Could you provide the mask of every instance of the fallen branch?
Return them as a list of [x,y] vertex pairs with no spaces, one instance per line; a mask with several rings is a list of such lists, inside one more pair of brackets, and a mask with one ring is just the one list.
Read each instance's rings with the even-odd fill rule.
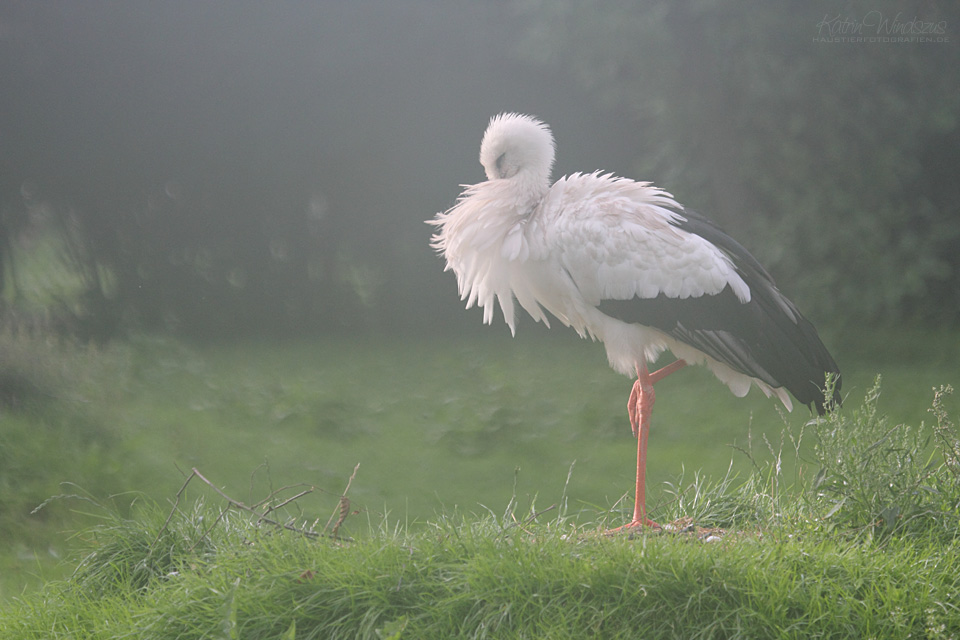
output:
[[[328,521],[322,533],[315,530],[316,521],[309,527],[299,527],[268,517],[274,512],[313,492],[322,490],[309,485],[294,485],[308,487],[277,504],[267,506],[265,510],[260,510],[282,492],[293,487],[288,487],[272,492],[267,499],[251,506],[233,498],[210,481],[198,469],[193,468],[175,495],[171,510],[157,534],[150,548],[156,546],[178,510],[187,488],[195,477],[209,487],[227,502],[228,507],[222,510],[219,515],[199,539],[203,540],[231,508],[257,516],[257,525],[263,523],[280,528],[314,539],[322,537],[338,540],[352,541],[352,538],[339,536],[340,528],[349,513],[350,502],[346,495],[355,477],[359,466],[359,462],[355,467],[339,500],[337,509]],[[330,523],[336,515],[340,515],[331,533],[325,533]]]

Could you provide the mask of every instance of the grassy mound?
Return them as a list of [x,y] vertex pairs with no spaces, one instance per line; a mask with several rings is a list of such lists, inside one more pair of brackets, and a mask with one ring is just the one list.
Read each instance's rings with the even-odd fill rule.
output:
[[669,533],[609,537],[562,520],[509,527],[491,517],[473,521],[446,518],[415,534],[381,530],[354,542],[308,538],[292,532],[259,527],[200,508],[164,524],[159,512],[105,525],[97,534],[97,547],[70,581],[48,585],[43,591],[17,603],[0,616],[0,631],[4,638],[359,638],[550,637],[669,638],[948,637],[960,627],[956,596],[960,583],[957,544],[914,539],[884,546],[828,536],[727,535],[715,542]]
[[[127,518],[107,509],[101,524],[82,534],[88,550],[73,576],[14,602],[0,616],[0,636],[14,640],[49,638],[452,638],[456,637],[763,638],[948,638],[960,633],[960,486],[956,429],[942,406],[949,389],[940,389],[934,400],[935,427],[890,426],[876,410],[879,380],[859,405],[810,422],[763,458],[747,450],[756,468],[743,479],[679,481],[661,514],[673,520],[663,530],[607,535],[605,529],[622,521],[623,513],[607,512],[587,524],[569,514],[567,502],[522,512],[513,498],[502,515],[438,517],[423,526],[392,526],[347,498],[352,476],[342,495],[322,495],[334,508],[328,520],[303,501],[319,491],[314,487],[283,487],[250,505],[234,498],[195,470],[166,509],[144,500]],[[784,454],[801,456],[803,437],[814,439],[813,460],[799,460],[791,480],[783,474]],[[351,523],[353,538],[341,537],[343,523]]]

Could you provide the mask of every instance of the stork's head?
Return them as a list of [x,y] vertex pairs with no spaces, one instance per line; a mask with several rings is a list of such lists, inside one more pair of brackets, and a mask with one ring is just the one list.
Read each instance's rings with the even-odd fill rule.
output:
[[549,127],[533,117],[514,113],[503,113],[492,118],[481,142],[480,159],[489,180],[519,178],[526,182],[535,184],[545,190],[548,185],[554,158],[554,141]]

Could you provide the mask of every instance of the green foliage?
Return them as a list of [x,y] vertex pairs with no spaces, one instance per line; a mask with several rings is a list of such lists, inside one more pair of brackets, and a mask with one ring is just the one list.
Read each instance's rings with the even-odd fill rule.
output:
[[936,425],[894,423],[879,411],[880,379],[879,375],[859,406],[835,409],[792,432],[786,426],[778,448],[766,442],[767,455],[756,454],[751,448],[741,449],[753,463],[753,471],[740,480],[729,472],[718,480],[696,475],[691,483],[668,483],[668,492],[675,500],[665,508],[670,517],[709,527],[744,528],[766,531],[821,530],[855,538],[885,540],[915,536],[952,543],[960,538],[960,438],[944,404],[952,392],[950,385],[935,389],[931,411],[936,417]]
[[[7,596],[6,588],[38,583],[43,575],[61,563],[66,549],[63,532],[87,522],[86,518],[72,510],[70,501],[51,499],[51,495],[72,494],[85,500],[93,496],[101,500],[136,483],[130,479],[137,474],[136,465],[124,464],[124,435],[118,427],[118,411],[123,397],[129,351],[118,344],[106,349],[63,342],[40,332],[0,330],[0,536],[4,541],[4,551],[0,555],[0,595]],[[132,497],[118,495],[112,502],[122,510]]]
[[943,396],[953,390],[944,386],[936,392],[932,410],[937,417],[937,426],[931,429],[922,423],[917,427],[901,424],[890,425],[886,416],[878,413],[877,405],[880,395],[880,376],[867,393],[861,406],[850,411],[834,411],[813,422],[816,439],[815,460],[819,468],[811,487],[820,506],[824,522],[841,530],[860,530],[885,536],[910,533],[941,535],[954,540],[960,535],[960,478],[957,474],[957,435],[943,405]]
[[159,582],[176,575],[185,559],[206,557],[232,544],[242,544],[244,525],[240,523],[237,514],[227,509],[219,510],[207,507],[203,499],[198,499],[185,509],[178,510],[172,518],[153,502],[141,501],[136,504],[130,516],[123,516],[116,510],[97,505],[100,524],[80,534],[88,551],[79,563],[71,578],[86,597],[99,598],[120,594],[144,592]]
[[[7,536],[25,525],[24,517],[34,508],[59,490],[57,477],[74,481],[95,492],[109,492],[108,487],[119,478],[109,467],[100,466],[102,452],[115,448],[117,442],[116,433],[110,426],[110,407],[118,389],[110,386],[123,377],[125,368],[125,350],[119,347],[107,350],[64,343],[46,336],[4,331],[0,333],[0,534]],[[91,398],[96,398],[96,408],[91,406]]]
[[732,463],[727,473],[720,479],[712,479],[697,472],[690,483],[686,485],[683,473],[676,482],[666,482],[666,494],[673,499],[666,505],[673,521],[686,521],[709,527],[733,527],[758,521],[758,514],[756,499],[762,496],[762,492],[757,491],[752,481],[738,483],[736,477],[732,473]]
[[[15,266],[2,289],[5,303],[12,304],[28,313],[39,314],[49,314],[65,306],[71,308],[78,303],[89,288],[89,283],[85,281],[82,270],[73,259],[72,245],[65,234],[59,232],[51,222],[34,223],[19,243],[13,246],[9,260]],[[43,220],[48,215],[36,216]]]
[[832,42],[824,19],[836,17],[863,24],[863,36],[871,36],[897,19],[957,25],[960,17],[952,3],[898,2],[806,3],[750,5],[723,0],[584,3],[530,0],[523,3],[532,24],[522,50],[529,59],[570,72],[623,122],[625,131],[639,130],[636,174],[675,192],[688,206],[708,212],[753,251],[812,316],[857,322],[923,317],[956,324],[959,313],[957,244],[960,234],[955,173],[960,122],[960,49],[950,36],[940,43]]

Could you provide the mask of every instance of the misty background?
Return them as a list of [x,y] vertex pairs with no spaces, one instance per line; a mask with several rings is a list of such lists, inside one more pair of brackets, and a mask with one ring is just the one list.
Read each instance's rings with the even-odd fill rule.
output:
[[427,220],[454,203],[461,186],[485,178],[476,157],[488,119],[503,110],[535,114],[552,126],[559,147],[554,175],[602,170],[655,183],[719,223],[764,262],[781,287],[817,325],[868,326],[895,323],[956,326],[960,319],[960,11],[954,2],[740,3],[717,0],[627,2],[407,0],[403,2],[5,2],[0,9],[0,259],[3,323],[43,327],[100,342],[142,330],[205,339],[357,333],[422,333],[480,331],[480,312],[463,312],[453,277],[430,248]]

